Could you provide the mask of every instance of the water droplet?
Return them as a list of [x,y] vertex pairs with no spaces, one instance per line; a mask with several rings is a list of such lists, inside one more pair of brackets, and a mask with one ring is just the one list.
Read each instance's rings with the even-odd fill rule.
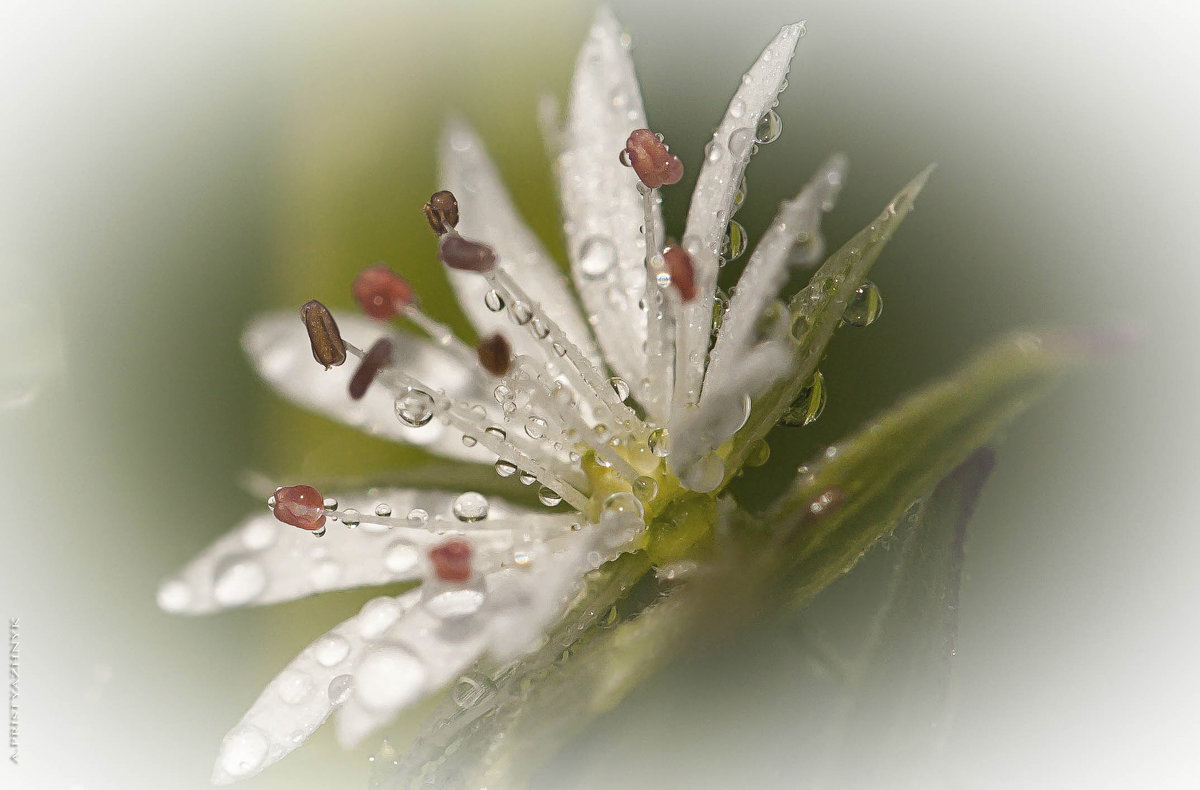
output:
[[464,710],[486,704],[497,694],[497,688],[490,678],[480,673],[469,673],[458,680],[452,690],[452,699],[459,708]]
[[748,188],[746,178],[743,176],[733,197],[733,209],[735,212],[742,207],[746,199],[748,192]]
[[336,510],[340,504],[336,498],[328,497],[323,500],[323,507],[327,510]]
[[615,265],[617,260],[617,254],[616,247],[610,239],[598,236],[593,236],[584,241],[579,251],[578,258],[579,267],[585,278],[596,279],[606,276]]
[[632,486],[634,495],[643,503],[648,503],[655,499],[658,493],[658,484],[654,479],[646,476],[641,476],[636,478]]
[[664,458],[668,456],[669,452],[668,441],[669,443],[669,434],[666,428],[659,428],[650,433],[648,440],[648,445],[652,453],[657,457]]
[[343,674],[335,677],[330,681],[327,691],[328,698],[331,704],[336,707],[340,706],[348,700],[353,687],[353,679],[351,675],[347,674]]
[[519,326],[523,326],[529,323],[533,317],[533,310],[527,305],[518,301],[514,301],[509,308],[509,314],[511,319]]
[[495,462],[494,467],[496,472],[500,477],[505,478],[510,477],[517,472],[517,466],[513,463],[504,459],[499,459]]
[[423,527],[428,523],[429,515],[425,509],[421,508],[414,508],[409,511],[406,518],[413,527]]
[[492,312],[499,312],[505,308],[505,302],[502,296],[495,290],[489,290],[484,297],[485,306]]
[[748,128],[739,128],[731,132],[728,142],[728,147],[732,155],[738,159],[744,159],[748,158],[752,151],[752,146],[754,142],[754,132]]
[[267,574],[262,565],[255,559],[246,555],[234,555],[219,562],[214,570],[214,580],[213,595],[217,602],[225,606],[237,606],[251,602],[265,590],[267,583]]
[[847,306],[842,318],[844,322],[853,326],[862,327],[868,326],[878,319],[882,311],[882,298],[878,287],[871,281],[865,279],[855,291]]
[[544,486],[539,489],[538,494],[539,501],[544,505],[550,507],[554,507],[561,503],[562,498],[558,493]]
[[773,142],[778,138],[782,131],[782,122],[776,111],[773,109],[767,112],[759,121],[756,127],[754,135],[755,142],[762,144],[767,144]]
[[222,743],[219,761],[221,769],[231,777],[243,777],[256,771],[262,767],[267,757],[270,743],[267,735],[257,727],[242,726],[227,735]]
[[731,221],[728,226],[727,234],[724,240],[722,252],[727,261],[732,261],[738,259],[746,250],[748,243],[747,233],[742,225],[736,221]]
[[360,524],[359,513],[355,508],[347,508],[343,513],[341,520],[347,527],[352,528],[356,527]]
[[619,377],[613,377],[609,379],[609,383],[620,401],[624,402],[630,396],[630,389],[625,380]]
[[746,459],[744,463],[745,467],[759,467],[765,464],[769,460],[770,454],[770,446],[765,440],[760,439],[750,445],[747,449]]
[[277,505],[277,500],[275,495],[271,495],[267,500],[266,504],[267,504],[268,509],[274,509]]
[[723,154],[722,153],[722,146],[714,139],[709,142],[705,147],[705,157],[708,162],[713,163],[719,162]]
[[744,101],[739,98],[735,98],[731,103],[729,109],[729,114],[732,118],[739,119],[745,114],[746,106]]
[[313,656],[320,665],[327,668],[335,666],[341,662],[348,656],[350,649],[349,642],[339,634],[330,633],[324,635],[314,642],[312,649]]
[[802,342],[805,338],[810,326],[808,317],[803,313],[796,313],[793,318],[789,330],[791,337],[798,342]]
[[392,516],[392,508],[387,503],[380,503],[375,508],[374,512],[376,516],[384,518]]
[[630,492],[617,492],[607,497],[602,505],[601,518],[605,519],[636,520],[640,522],[644,514],[642,503]]
[[528,472],[522,471],[519,476],[519,480],[522,485],[529,486],[538,481],[534,474]]
[[546,420],[534,414],[527,419],[524,430],[529,437],[536,439],[543,439],[546,435],[547,424]]
[[391,712],[413,701],[423,692],[427,675],[425,668],[421,661],[406,648],[398,644],[385,644],[374,648],[365,655],[355,672],[354,687],[356,701],[369,710],[379,712]]
[[406,425],[410,427],[422,427],[430,422],[434,414],[434,400],[430,394],[420,389],[411,389],[395,401],[395,412],[398,418]]
[[504,429],[498,426],[490,426],[485,429],[486,433],[501,441],[503,441],[508,437]]
[[468,435],[463,435],[462,440],[463,445],[469,448],[477,445],[478,441],[475,437]]
[[364,604],[356,618],[360,634],[367,639],[376,639],[397,620],[403,611],[401,606],[396,599],[386,596],[382,596],[370,600]]
[[460,495],[453,501],[452,512],[456,518],[464,522],[476,522],[487,518],[489,506],[488,500],[481,493],[470,491]]
[[314,682],[308,674],[296,670],[288,669],[279,675],[274,684],[279,697],[288,705],[297,705],[306,702],[312,695],[315,689]]
[[405,541],[396,541],[386,549],[384,561],[386,569],[395,574],[401,574],[409,572],[416,566],[419,559],[419,554],[414,546]]
[[797,398],[780,420],[781,425],[789,427],[802,427],[810,424],[819,418],[825,407],[827,399],[827,392],[823,374],[818,370],[808,384],[799,394]]
[[455,619],[469,616],[477,612],[483,605],[485,598],[484,593],[480,590],[468,588],[457,588],[445,590],[436,594],[426,602],[427,609],[436,617],[444,619]]
[[723,480],[725,471],[723,459],[715,451],[707,454],[694,462],[681,472],[681,482],[691,490],[703,493],[715,490]]
[[622,148],[621,153],[617,154],[617,160],[626,167],[633,167],[633,160],[629,158],[629,148]]

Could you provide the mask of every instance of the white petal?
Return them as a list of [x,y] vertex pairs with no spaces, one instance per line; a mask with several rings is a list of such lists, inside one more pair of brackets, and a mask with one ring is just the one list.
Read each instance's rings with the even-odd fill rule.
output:
[[[771,109],[781,91],[795,48],[804,31],[803,23],[783,27],[748,71],[714,134],[692,196],[683,243],[694,258],[698,296],[683,308],[684,318],[678,325],[676,402],[686,399],[696,403],[704,372],[706,352],[712,325],[712,302],[717,280],[720,247],[732,214],[734,197],[747,164],[757,122]],[[730,141],[736,131],[737,139],[731,152]]]
[[[435,419],[425,426],[414,428],[402,424],[395,415],[394,396],[379,383],[372,386],[361,400],[352,400],[348,394],[348,385],[356,366],[354,359],[327,371],[313,359],[307,334],[297,313],[270,313],[255,320],[243,335],[243,346],[262,377],[287,397],[300,405],[380,437],[421,446],[431,452],[455,458],[483,462],[493,461],[495,457],[478,446],[470,448],[463,445],[461,435],[447,428]],[[377,339],[389,334],[395,341],[395,359],[399,368],[432,387],[444,389],[451,397],[472,399],[490,408],[495,403],[476,372],[468,369],[447,352],[412,334],[396,331],[381,323],[349,314],[337,314],[336,319],[343,337],[361,348],[367,348]]]
[[[646,399],[642,381],[645,374],[644,345],[646,335],[645,316],[637,304],[645,292],[645,243],[639,228],[643,223],[643,210],[635,173],[618,160],[631,131],[648,125],[631,59],[617,22],[606,8],[598,12],[588,37],[579,54],[570,90],[568,114],[562,137],[562,152],[558,160],[560,189],[572,275],[607,361],[618,375],[625,379],[639,398]],[[662,239],[661,220],[656,211],[657,236]]]
[[[710,387],[717,389],[723,380],[739,378],[736,369],[753,347],[755,327],[764,310],[774,301],[787,280],[791,252],[801,234],[807,240],[800,265],[811,265],[818,261],[824,250],[824,243],[819,231],[822,214],[831,208],[845,177],[846,159],[838,154],[826,162],[795,199],[785,202],[758,244],[739,280],[713,349],[705,377],[701,405],[708,401]],[[748,384],[743,390],[750,396],[759,394]]]
[[[353,529],[327,519],[328,534],[321,538],[278,521],[265,509],[213,543],[176,575],[162,583],[158,598],[161,607],[170,612],[196,614],[246,605],[262,605],[300,598],[324,591],[390,583],[418,578],[423,570],[425,548],[444,539],[425,529],[385,528],[367,522]],[[397,519],[405,519],[414,507],[426,510],[430,525],[454,529],[465,527],[452,514],[456,493],[399,489],[382,489],[336,497],[342,510],[353,508],[366,518],[381,504],[386,504]],[[489,497],[487,522],[516,517],[532,519],[547,515]]]
[[[498,254],[500,262],[542,309],[596,365],[600,358],[588,328],[558,267],[520,217],[481,141],[471,128],[460,119],[451,119],[443,136],[440,149],[441,185],[454,193],[458,201],[461,219],[457,228],[465,237],[490,244]],[[509,339],[517,352],[540,358],[539,344],[526,329],[515,325],[505,311],[493,312],[483,302],[489,287],[485,279],[475,273],[447,269],[448,276],[465,313],[481,336],[499,332]]]
[[224,738],[212,777],[213,784],[225,784],[254,775],[281,759],[305,741],[338,705],[339,690],[350,691],[350,677],[385,620],[385,627],[411,609],[420,598],[418,589],[395,598],[381,597],[367,602],[358,615],[347,620],[312,643],[271,682],[238,724]]

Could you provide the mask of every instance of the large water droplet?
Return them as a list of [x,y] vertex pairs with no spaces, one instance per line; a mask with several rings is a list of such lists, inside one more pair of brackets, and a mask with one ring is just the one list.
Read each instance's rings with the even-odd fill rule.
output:
[[293,705],[301,704],[310,699],[315,689],[314,681],[307,673],[289,669],[282,672],[275,682],[275,687],[279,696],[286,704]]
[[336,665],[342,661],[348,656],[350,649],[349,643],[342,635],[330,633],[321,637],[313,644],[312,649],[313,656],[320,665],[328,668]]
[[868,326],[878,319],[882,311],[882,298],[878,287],[872,282],[865,279],[856,290],[848,304],[842,318],[844,322],[853,326],[862,327]]
[[766,144],[773,142],[779,137],[782,131],[782,122],[779,116],[775,110],[771,109],[760,119],[755,129],[754,138],[757,143]]
[[546,420],[539,416],[533,415],[528,418],[525,425],[525,431],[528,436],[535,439],[541,439],[546,436],[547,426]]
[[490,678],[480,673],[470,673],[461,677],[452,689],[452,699],[459,708],[464,710],[485,704],[491,700],[496,694],[497,688]]
[[732,261],[738,259],[746,250],[748,243],[747,233],[742,225],[736,221],[731,221],[728,226],[727,234],[724,240],[722,252],[727,261]]
[[630,396],[630,389],[625,380],[619,377],[613,377],[608,380],[610,385],[620,401],[624,402]]
[[220,766],[230,777],[241,777],[249,775],[262,767],[266,759],[270,744],[266,733],[256,727],[242,726],[227,735],[222,743],[219,761]]
[[488,500],[481,493],[470,491],[460,495],[453,501],[452,512],[456,518],[464,522],[476,522],[484,519],[488,516],[489,505]]
[[448,589],[436,594],[426,602],[426,607],[434,616],[444,619],[453,619],[469,616],[477,612],[483,605],[485,598],[484,594],[481,590],[467,588]]
[[488,310],[492,312],[499,312],[505,308],[505,302],[501,295],[495,290],[489,290],[484,297],[484,303]]
[[580,270],[584,276],[590,279],[597,279],[605,276],[615,266],[617,258],[616,247],[610,239],[598,236],[594,236],[585,240],[580,249],[578,258]]
[[682,470],[681,482],[690,489],[697,492],[705,493],[715,490],[723,480],[725,471],[723,459],[715,452],[710,452]]
[[748,128],[739,128],[731,132],[728,143],[729,150],[737,159],[745,159],[750,156],[754,142],[754,132]]
[[505,478],[510,477],[517,472],[518,468],[515,464],[504,459],[498,459],[494,465],[495,470],[498,476]]
[[213,596],[223,606],[236,606],[248,603],[255,599],[265,590],[267,582],[267,574],[260,562],[246,555],[236,555],[220,561],[214,570],[214,579]]
[[658,428],[650,433],[648,440],[648,444],[649,448],[654,455],[661,458],[667,457],[669,453],[668,440],[669,442],[669,434],[666,428]]
[[780,421],[781,425],[789,427],[801,427],[810,424],[819,418],[825,407],[827,399],[827,392],[823,374],[818,370],[809,383],[800,393],[797,398],[784,414]]
[[514,301],[509,308],[509,313],[511,320],[519,326],[523,326],[529,323],[533,317],[533,311],[531,307],[522,302]]
[[386,518],[392,516],[392,510],[391,506],[385,503],[381,503],[376,505],[374,512],[377,517]]
[[729,107],[729,114],[732,118],[739,119],[745,114],[746,107],[745,103],[742,99],[736,98],[731,103]]
[[373,599],[364,604],[357,618],[359,632],[365,639],[375,639],[384,633],[401,615],[403,610],[399,602],[394,597],[382,596]]
[[602,508],[601,515],[602,519],[633,519],[640,521],[644,514],[643,504],[631,493],[627,492],[616,492],[605,499]]
[[422,427],[430,422],[434,414],[434,401],[430,394],[419,389],[411,389],[406,393],[395,400],[395,412],[398,418],[406,425],[413,427]]
[[538,494],[539,501],[544,505],[550,507],[554,507],[561,503],[562,498],[558,493],[544,486],[539,489]]
[[386,549],[384,562],[386,569],[395,574],[401,574],[409,572],[416,566],[419,559],[419,555],[415,547],[405,541],[396,541]]
[[327,695],[331,704],[335,707],[341,706],[348,700],[353,687],[354,680],[352,676],[348,674],[343,674],[335,677],[331,680],[327,689]]
[[770,454],[770,445],[763,439],[758,439],[747,448],[746,458],[744,462],[744,466],[749,467],[758,467],[762,466],[769,460]]
[[648,503],[655,499],[658,493],[658,484],[653,478],[646,476],[640,476],[634,480],[632,487],[634,495],[643,503]]
[[419,528],[423,527],[429,522],[429,514],[424,508],[412,508],[408,513],[406,517],[411,526]]

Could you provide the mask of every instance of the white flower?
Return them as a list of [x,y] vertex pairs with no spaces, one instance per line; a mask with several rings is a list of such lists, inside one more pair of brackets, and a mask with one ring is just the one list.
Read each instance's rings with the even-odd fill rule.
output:
[[[730,222],[745,196],[743,174],[752,153],[780,133],[775,106],[804,25],[784,26],[745,75],[706,149],[680,244],[667,245],[656,185],[677,181],[680,167],[648,127],[625,36],[609,12],[600,11],[578,58],[565,126],[553,132],[571,275],[583,312],[555,263],[521,221],[476,135],[461,122],[452,122],[441,145],[441,186],[457,196],[458,224],[433,202],[431,224],[444,231],[439,250],[464,311],[487,344],[472,350],[412,304],[402,281],[377,272],[379,305],[416,325],[427,338],[351,314],[336,317],[346,350],[367,361],[326,370],[312,361],[304,326],[291,311],[258,319],[245,335],[245,348],[265,378],[296,402],[379,436],[416,444],[453,459],[495,465],[497,473],[540,485],[541,511],[477,494],[390,488],[338,495],[299,520],[323,534],[325,517],[345,525],[320,541],[266,513],[252,516],[160,587],[159,603],[170,612],[196,613],[292,599],[327,590],[419,580],[421,586],[397,597],[381,596],[305,649],[267,688],[222,744],[212,779],[219,784],[255,774],[299,746],[336,708],[341,741],[354,744],[412,702],[458,678],[481,659],[499,667],[537,648],[577,594],[588,571],[653,539],[655,520],[666,508],[708,507],[745,461],[752,442],[732,442],[739,430],[759,441],[791,398],[747,424],[758,399],[801,390],[792,335],[804,329],[804,313],[791,314],[776,298],[792,267],[814,265],[823,253],[818,221],[837,196],[846,163],[834,156],[780,212],[755,249],[713,340],[714,320],[725,306],[717,290],[718,268],[744,248],[744,230]],[[343,352],[318,303],[309,303],[317,346],[329,343],[327,363]],[[280,507],[313,505],[290,488],[278,491]],[[346,392],[356,374],[365,394],[354,400]]]

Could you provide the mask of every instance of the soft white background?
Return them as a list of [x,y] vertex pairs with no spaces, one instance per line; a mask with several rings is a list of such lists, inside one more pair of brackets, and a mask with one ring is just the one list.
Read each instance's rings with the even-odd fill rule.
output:
[[[751,201],[776,201],[833,148],[852,154],[851,184],[835,229],[847,234],[927,160],[942,166],[899,244],[925,263],[879,273],[889,316],[911,336],[914,356],[931,344],[959,357],[958,335],[986,335],[1015,323],[1075,324],[1136,317],[1150,330],[1142,350],[1082,375],[1010,433],[974,526],[959,654],[960,714],[945,767],[953,787],[1194,787],[1200,782],[1197,659],[1197,477],[1196,228],[1200,215],[1197,11],[1192,3],[1018,2],[617,3],[632,33],[651,117],[664,117],[678,149],[695,154],[744,66],[781,23],[807,17],[810,27],[780,110],[786,126],[772,153],[795,170],[751,169]],[[403,7],[338,2],[298,10],[281,3],[11,2],[0,4],[0,365],[8,408],[0,412],[0,494],[8,512],[0,556],[0,617],[21,617],[21,766],[0,765],[0,787],[19,789],[204,788],[217,743],[269,677],[255,642],[270,616],[243,613],[200,621],[171,621],[152,606],[156,581],[204,541],[181,546],[168,537],[171,524],[214,511],[210,502],[230,498],[253,418],[228,394],[252,386],[228,330],[206,341],[208,319],[239,323],[267,299],[246,290],[263,284],[250,254],[258,234],[237,208],[270,191],[260,179],[281,124],[291,71],[325,47],[353,47],[352,31],[376,16],[395,27],[396,47],[421,33],[402,24]],[[805,711],[777,680],[793,658],[759,633],[742,663],[689,670],[618,709],[593,742],[585,786],[792,787],[806,767],[790,761],[788,723]],[[325,738],[246,787],[363,787],[363,758],[338,756]],[[537,46],[539,15],[526,7],[497,30],[517,48]],[[858,397],[865,403],[890,402],[892,378],[910,386],[931,371],[863,377],[882,394]],[[491,10],[482,3],[444,3],[446,20]],[[853,340],[870,368],[870,336]],[[581,26],[546,36],[582,36]]]

